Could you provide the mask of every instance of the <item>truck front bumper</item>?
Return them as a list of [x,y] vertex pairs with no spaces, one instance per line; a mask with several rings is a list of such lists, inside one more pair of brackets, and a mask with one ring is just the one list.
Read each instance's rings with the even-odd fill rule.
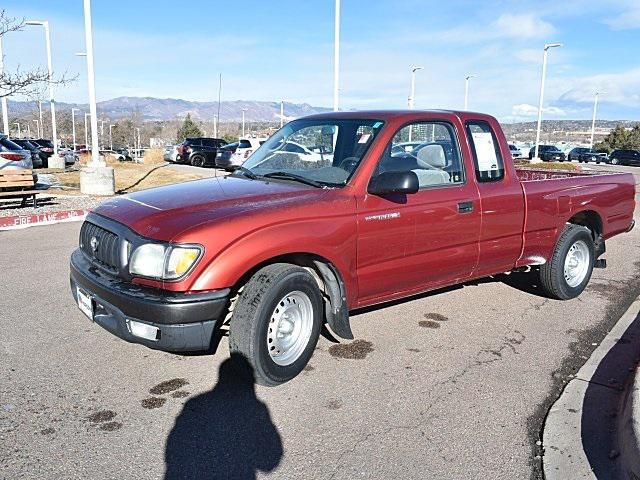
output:
[[70,269],[70,281],[72,293],[77,305],[79,291],[90,299],[92,313],[91,320],[113,334],[128,342],[143,344],[154,349],[176,352],[185,351],[203,351],[210,347],[213,333],[217,323],[222,321],[227,309],[230,290],[225,289],[202,293],[185,294],[158,290],[129,283],[103,273],[92,265],[78,248],[71,256]]

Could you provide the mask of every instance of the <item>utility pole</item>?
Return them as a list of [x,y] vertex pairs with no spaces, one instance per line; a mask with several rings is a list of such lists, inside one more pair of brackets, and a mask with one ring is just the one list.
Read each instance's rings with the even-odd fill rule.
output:
[[[3,96],[0,100],[3,119],[3,130],[5,135],[9,135],[8,109],[7,106],[7,97]],[[4,70],[3,53],[2,42],[2,38],[0,35],[0,75],[2,75]]]
[[334,34],[334,81],[333,104],[334,111],[338,111],[339,107],[339,79],[340,47],[340,0],[335,0]]
[[411,69],[411,73],[410,94],[408,100],[408,107],[410,110],[414,109],[415,91],[415,80],[416,72],[423,69],[423,67],[419,66],[412,66]]
[[39,120],[35,119],[33,120],[36,124],[36,129],[37,127],[36,134],[38,138],[42,138],[40,134],[40,124]]
[[109,131],[110,147],[110,151],[113,151],[113,145],[112,128],[116,126],[114,124],[110,124],[109,127]]
[[597,114],[598,100],[600,94],[604,94],[607,92],[596,92],[594,97],[594,103],[593,114],[591,132],[590,144],[590,148],[593,149],[594,144],[595,126],[596,118]]
[[469,83],[470,79],[475,77],[477,76],[473,74],[471,75],[467,75],[465,78],[465,85],[464,106],[464,111],[468,110],[468,103]]
[[284,123],[284,100],[281,100],[280,105],[280,128],[282,128]]
[[561,47],[564,45],[560,43],[556,43],[552,44],[545,44],[544,48],[542,72],[539,102],[536,138],[534,156],[531,163],[538,163],[542,161],[538,158],[539,151],[540,135],[541,129],[542,115],[544,94],[544,90],[546,74],[548,51],[551,48]]
[[74,153],[77,149],[76,135],[75,118],[75,111],[77,111],[80,109],[74,108],[71,109],[72,117],[72,131],[73,149]]
[[242,136],[244,139],[245,135],[245,112],[248,110],[246,109],[242,109]]
[[89,142],[88,133],[89,131],[87,119],[90,115],[90,113],[85,113],[84,115],[84,119],[85,139],[85,149],[89,150]]
[[38,132],[39,138],[44,138],[44,129],[43,116],[42,105],[42,101],[38,100],[39,118],[39,130]]
[[17,125],[18,134],[18,138],[20,138],[22,137],[21,132],[21,127],[20,123],[16,122],[14,122],[14,125]]

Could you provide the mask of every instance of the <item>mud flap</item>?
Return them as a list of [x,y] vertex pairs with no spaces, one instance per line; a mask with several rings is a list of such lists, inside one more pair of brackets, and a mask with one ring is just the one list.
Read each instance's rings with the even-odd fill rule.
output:
[[354,337],[350,326],[345,287],[338,274],[333,267],[324,263],[315,260],[314,263],[321,275],[329,298],[326,301],[326,320],[332,331],[338,336],[344,339],[353,339]]

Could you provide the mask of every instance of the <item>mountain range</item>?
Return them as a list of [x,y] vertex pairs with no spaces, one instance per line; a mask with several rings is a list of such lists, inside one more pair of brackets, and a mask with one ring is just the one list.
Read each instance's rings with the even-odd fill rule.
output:
[[[149,97],[119,97],[97,103],[98,114],[105,116],[113,120],[129,117],[135,112],[139,112],[143,119],[149,121],[164,121],[182,119],[189,113],[196,120],[212,121],[214,117],[218,112],[218,102],[208,102],[190,101],[178,99],[164,99]],[[220,122],[241,121],[242,117],[242,111],[245,110],[245,121],[250,122],[275,122],[280,120],[276,115],[280,113],[280,102],[235,100],[237,101],[222,101],[220,105]],[[330,108],[315,107],[305,103],[300,104],[284,102],[284,114],[289,117],[299,117],[312,114],[330,111]],[[12,116],[23,116],[37,112],[37,101],[8,101],[8,107]],[[56,102],[56,111],[68,111],[72,108],[78,108],[84,111],[88,111],[88,104]],[[43,100],[43,109],[48,110],[48,105]]]

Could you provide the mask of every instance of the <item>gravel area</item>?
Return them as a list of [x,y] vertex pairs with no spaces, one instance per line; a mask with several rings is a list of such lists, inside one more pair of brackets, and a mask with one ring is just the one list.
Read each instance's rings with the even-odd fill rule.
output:
[[31,202],[29,198],[26,207],[21,207],[21,198],[11,199],[0,199],[0,217],[20,215],[42,214],[65,210],[88,209],[93,209],[109,197],[97,197],[78,195],[71,195],[67,196],[59,195],[48,195],[45,193],[38,195],[38,208],[33,208]]

